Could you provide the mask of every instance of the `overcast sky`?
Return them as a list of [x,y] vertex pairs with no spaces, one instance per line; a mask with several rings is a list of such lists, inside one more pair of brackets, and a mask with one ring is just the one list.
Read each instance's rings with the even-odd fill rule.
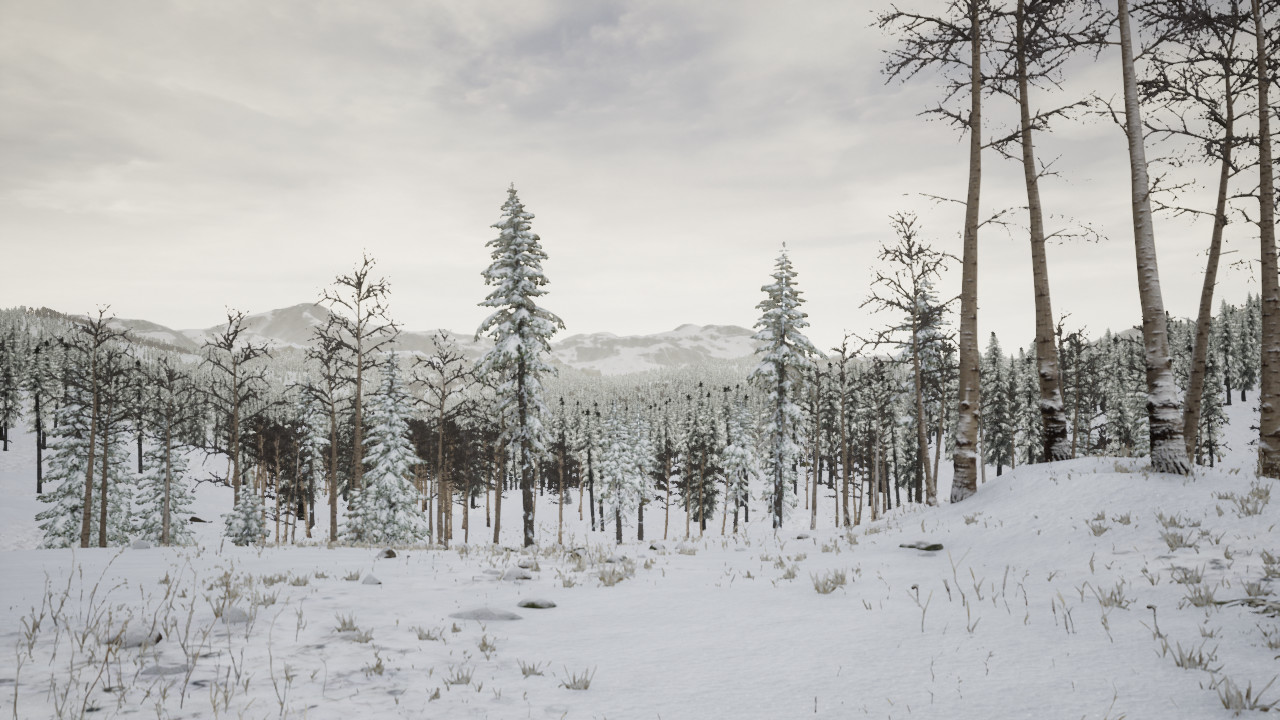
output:
[[[860,309],[892,211],[917,211],[927,240],[958,256],[961,208],[934,205],[919,193],[963,197],[967,148],[958,132],[917,116],[938,94],[932,78],[885,85],[878,63],[891,41],[870,25],[877,2],[824,1],[486,2],[471,0],[415,2],[81,2],[0,0],[0,306],[45,306],[75,314],[109,303],[114,313],[180,328],[208,327],[224,319],[226,305],[253,313],[309,301],[367,250],[392,283],[391,312],[408,329],[446,328],[472,333],[486,313],[476,305],[487,292],[481,277],[507,185],[514,182],[542,239],[550,285],[543,304],[566,320],[567,332],[652,333],[686,323],[751,325],[780,244],[789,246],[819,348],[886,322]],[[1061,172],[1042,188],[1047,212],[1091,223],[1110,239],[1053,245],[1049,252],[1054,309],[1071,328],[1122,329],[1139,323],[1124,138],[1108,120],[1084,120],[1043,137],[1039,153]],[[997,331],[1007,348],[1028,344],[1034,333],[1026,231],[981,236],[980,332]],[[1157,238],[1166,307],[1179,316],[1195,313],[1210,223],[1161,218]],[[1025,204],[1020,168],[987,154],[983,211]],[[1074,66],[1070,85],[1114,94],[1119,79],[1118,52]],[[1236,303],[1256,284],[1249,269],[1223,270],[1218,295]],[[1229,261],[1257,255],[1256,230],[1237,224],[1228,234]],[[958,289],[958,267],[943,288]]]

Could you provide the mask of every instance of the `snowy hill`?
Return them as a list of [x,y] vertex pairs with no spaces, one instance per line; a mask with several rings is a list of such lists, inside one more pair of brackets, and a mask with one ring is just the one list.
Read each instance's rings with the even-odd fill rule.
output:
[[[537,550],[518,551],[519,522],[504,524],[500,545],[489,545],[483,507],[472,511],[471,543],[452,550],[402,547],[395,558],[380,559],[376,548],[327,548],[322,537],[304,545],[240,549],[221,542],[216,523],[198,527],[199,548],[33,550],[31,530],[30,433],[15,433],[15,449],[0,456],[0,492],[15,500],[0,510],[5,583],[0,583],[0,632],[13,651],[0,656],[0,702],[18,717],[55,717],[66,707],[94,709],[104,717],[156,714],[167,717],[366,717],[749,718],[1094,718],[1223,720],[1278,701],[1276,653],[1280,651],[1280,488],[1251,474],[1250,430],[1257,411],[1238,403],[1231,410],[1231,458],[1186,478],[1148,473],[1142,459],[1085,458],[989,475],[976,496],[961,504],[900,509],[850,530],[832,527],[830,494],[822,494],[816,530],[800,506],[780,533],[758,507],[740,534],[722,534],[719,521],[686,539],[682,506],[673,501],[665,540],[663,503],[656,499],[646,511],[649,541],[635,542],[634,518],[626,518],[625,544],[612,543],[612,529],[591,531],[569,504],[563,546],[553,544],[558,514],[554,495],[539,495]],[[208,519],[229,506],[229,489],[202,483],[194,510]],[[518,494],[510,494],[502,517],[517,517]],[[552,601],[549,610],[521,606],[532,599]]]
[[703,365],[744,359],[752,355],[757,344],[752,338],[752,331],[736,326],[711,325],[701,326],[687,324],[667,332],[641,336],[619,336],[609,333],[599,333],[574,335],[552,344],[554,358],[566,366],[607,375],[617,375],[650,370]]
[[[620,336],[610,333],[575,334],[551,344],[553,363],[588,373],[607,375],[618,375],[672,368],[743,362],[752,356],[758,343],[752,339],[753,331],[738,326],[685,324],[673,330],[649,335]],[[325,323],[329,313],[327,308],[312,302],[245,316],[244,338],[274,348],[304,348],[311,344],[315,328]],[[175,330],[145,320],[117,319],[114,326],[129,330],[134,337],[189,352],[197,352],[202,344],[226,328],[225,323],[202,329]],[[471,335],[446,330],[402,331],[397,346],[400,350],[427,354],[433,351],[432,339],[439,331],[449,335],[467,359],[476,360],[488,349],[489,343],[483,338],[478,341]]]

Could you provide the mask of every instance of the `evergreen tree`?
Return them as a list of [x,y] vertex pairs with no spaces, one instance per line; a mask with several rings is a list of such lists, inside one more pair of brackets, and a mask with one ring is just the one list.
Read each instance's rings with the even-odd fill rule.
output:
[[[189,544],[193,539],[189,525],[184,516],[189,515],[194,496],[188,481],[189,468],[186,458],[179,452],[167,453],[162,444],[155,443],[146,450],[143,473],[139,477],[136,497],[135,512],[137,520],[136,529],[138,537],[160,545]],[[167,530],[164,521],[166,513],[170,518]]]
[[1010,379],[1004,356],[996,336],[992,333],[982,361],[982,414],[984,463],[996,465],[996,476],[1002,475],[1004,467],[1011,464],[1012,428],[1009,387]]
[[559,317],[537,305],[536,298],[545,294],[548,281],[542,269],[542,263],[547,257],[541,246],[539,236],[531,231],[532,213],[526,212],[513,184],[509,189],[501,220],[493,226],[499,230],[499,236],[489,241],[492,263],[483,274],[486,284],[494,288],[480,306],[494,308],[494,312],[481,323],[475,337],[487,335],[495,344],[478,365],[478,374],[496,376],[494,383],[506,420],[506,442],[518,457],[518,470],[523,503],[523,542],[526,547],[534,544],[534,462],[545,451],[542,418],[548,413],[543,398],[542,377],[555,374],[545,357],[550,354],[549,340],[564,324]]
[[259,545],[268,536],[264,520],[264,508],[258,494],[250,491],[240,492],[239,500],[235,504],[231,513],[224,515],[224,535],[237,546]]
[[7,452],[10,444],[9,430],[17,425],[21,419],[21,401],[18,362],[15,345],[16,336],[12,332],[8,338],[0,338],[0,449]]
[[600,456],[595,467],[601,487],[601,499],[608,515],[615,519],[616,540],[620,545],[622,541],[622,518],[639,508],[649,497],[647,478],[649,463],[646,452],[648,428],[637,418],[629,422],[616,403],[606,415],[603,421]]
[[366,464],[364,475],[365,487],[359,491],[351,504],[345,536],[351,541],[373,544],[407,544],[420,541],[426,534],[425,519],[418,508],[419,494],[412,481],[414,465],[420,462],[409,439],[408,416],[409,398],[400,384],[398,364],[393,355],[384,366],[382,381],[369,412]]
[[735,394],[734,399],[729,401],[725,410],[726,442],[721,454],[721,463],[726,480],[725,512],[732,510],[734,517],[734,532],[738,531],[738,509],[746,507],[750,499],[750,487],[760,479],[760,469],[750,421],[749,409],[745,395]]
[[801,451],[794,438],[803,420],[802,411],[795,401],[800,393],[796,386],[802,372],[811,366],[810,356],[818,355],[816,349],[803,333],[803,328],[808,327],[807,314],[799,309],[803,301],[796,285],[796,274],[784,244],[772,275],[773,282],[761,288],[767,298],[757,306],[763,314],[755,326],[759,331],[752,337],[762,343],[756,352],[763,357],[750,376],[767,394],[769,402],[767,468],[771,480],[766,494],[775,529],[782,527],[785,509],[794,506],[796,465]]
[[68,397],[58,411],[57,429],[50,433],[52,450],[48,459],[49,470],[45,477],[46,481],[52,484],[52,489],[39,497],[40,501],[51,506],[35,515],[44,534],[43,546],[49,548],[74,547],[79,543],[83,508],[83,494],[84,478],[88,468],[88,425],[85,421],[87,409],[82,398],[73,395]]

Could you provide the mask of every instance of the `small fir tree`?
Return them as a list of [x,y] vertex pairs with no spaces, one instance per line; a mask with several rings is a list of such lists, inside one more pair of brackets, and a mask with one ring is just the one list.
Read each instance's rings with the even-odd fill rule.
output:
[[418,507],[420,496],[412,481],[414,465],[420,462],[409,438],[408,413],[409,399],[400,383],[398,364],[393,356],[385,365],[379,392],[373,400],[368,418],[369,433],[366,449],[365,487],[353,501],[348,518],[346,537],[349,541],[376,544],[408,544],[420,541],[426,536],[426,521]]
[[262,543],[268,534],[264,519],[264,508],[257,494],[251,491],[242,492],[231,513],[224,515],[225,529],[223,534],[237,546],[257,545]]
[[799,309],[803,301],[796,285],[796,274],[784,245],[776,262],[771,284],[761,287],[767,298],[758,305],[763,314],[754,326],[760,330],[752,337],[762,343],[756,350],[763,358],[750,376],[767,394],[769,406],[767,468],[771,479],[765,494],[773,517],[773,528],[781,528],[786,509],[794,506],[796,500],[794,492],[796,465],[802,451],[794,438],[803,421],[802,410],[795,400],[800,394],[797,384],[802,372],[812,367],[810,358],[818,353],[816,349],[803,333],[803,328],[808,327],[807,314]]

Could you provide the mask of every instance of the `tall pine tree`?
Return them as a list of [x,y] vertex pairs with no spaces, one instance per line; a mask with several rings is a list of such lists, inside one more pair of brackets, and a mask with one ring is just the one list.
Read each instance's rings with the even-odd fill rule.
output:
[[480,360],[478,374],[493,376],[501,410],[506,417],[506,442],[517,458],[519,479],[523,503],[523,542],[526,547],[534,544],[534,463],[546,448],[542,418],[548,413],[543,397],[542,377],[555,373],[545,358],[550,354],[549,339],[565,325],[558,316],[538,306],[537,298],[545,294],[548,281],[541,265],[547,257],[541,246],[539,236],[531,231],[532,213],[526,212],[513,185],[509,189],[501,220],[493,225],[500,234],[486,244],[491,250],[491,264],[483,274],[486,284],[494,288],[480,305],[495,309],[481,324],[475,338],[487,334],[495,346]]

